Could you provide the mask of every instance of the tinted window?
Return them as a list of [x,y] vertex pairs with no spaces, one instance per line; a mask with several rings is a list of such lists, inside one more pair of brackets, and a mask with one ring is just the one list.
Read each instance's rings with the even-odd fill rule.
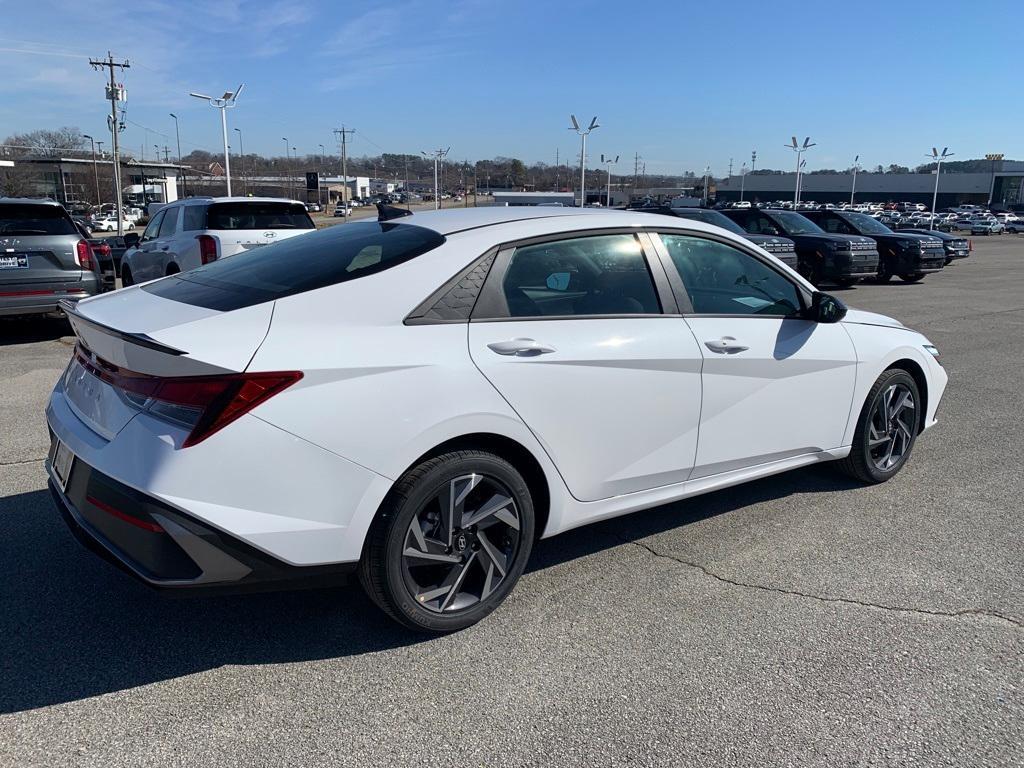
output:
[[206,228],[212,230],[292,229],[315,229],[314,225],[303,205],[298,203],[243,201],[242,202],[214,203],[208,207]]
[[23,204],[0,205],[0,235],[73,235],[77,233],[73,223],[64,210],[56,206]]
[[150,240],[155,238],[165,216],[165,212],[161,210],[154,217],[147,226],[141,239],[143,241]]
[[737,223],[723,214],[717,211],[704,209],[698,209],[694,210],[677,210],[672,213],[677,217],[695,220],[723,228],[731,232],[738,234],[744,234],[745,232]]
[[862,213],[848,213],[846,215],[851,222],[859,228],[861,233],[868,234],[887,234],[891,232],[891,229],[873,217]]
[[796,286],[780,274],[754,257],[728,245],[700,238],[662,233],[661,238],[685,286],[696,314],[739,314],[789,316],[799,312],[801,305]]
[[176,230],[177,221],[179,214],[179,208],[173,208],[167,210],[164,215],[164,219],[160,225],[158,237],[165,237],[172,236]]
[[580,238],[522,247],[515,250],[503,279],[502,288],[511,317],[607,315],[612,314],[657,314],[661,311],[655,288],[639,243],[635,236],[623,234]]
[[822,229],[826,232],[836,234],[857,234],[853,228],[845,221],[840,217],[832,215],[822,215],[812,214],[814,222]]
[[773,211],[771,217],[782,229],[784,234],[789,235],[818,234],[822,233],[821,228],[799,213],[777,211]]
[[188,205],[184,207],[184,218],[182,230],[187,231],[195,231],[205,229],[206,219],[206,206],[202,205]]
[[308,291],[383,271],[440,246],[445,241],[443,236],[431,230],[407,224],[360,222],[287,239],[282,242],[234,255],[144,287],[148,291],[165,298],[220,310],[236,309]]
[[727,217],[734,221],[747,233],[761,235],[777,236],[781,234],[778,228],[770,219],[757,212],[740,212],[730,211]]

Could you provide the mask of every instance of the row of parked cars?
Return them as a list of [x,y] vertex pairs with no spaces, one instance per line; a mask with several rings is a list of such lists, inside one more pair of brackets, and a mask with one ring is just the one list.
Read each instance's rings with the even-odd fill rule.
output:
[[639,209],[652,213],[699,220],[740,234],[764,248],[816,285],[827,283],[849,286],[865,279],[886,283],[895,276],[906,282],[918,282],[928,274],[940,271],[955,259],[968,257],[971,251],[970,242],[964,238],[925,228],[913,228],[894,230],[869,214],[850,210],[828,209],[798,211],[750,206],[743,208],[713,209],[686,207],[645,207]]

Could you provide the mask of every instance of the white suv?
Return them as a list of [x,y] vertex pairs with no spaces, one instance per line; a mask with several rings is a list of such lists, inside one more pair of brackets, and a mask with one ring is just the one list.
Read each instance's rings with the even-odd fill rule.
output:
[[223,197],[219,198],[189,198],[160,207],[153,215],[141,238],[126,237],[126,245],[130,246],[121,260],[121,279],[125,286],[189,270],[210,262],[315,230],[315,226],[301,202],[272,198]]

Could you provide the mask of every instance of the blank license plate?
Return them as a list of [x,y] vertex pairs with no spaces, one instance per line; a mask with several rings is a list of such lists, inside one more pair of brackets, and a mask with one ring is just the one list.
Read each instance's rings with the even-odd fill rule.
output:
[[58,438],[54,438],[54,443],[51,449],[51,455],[50,457],[51,467],[54,477],[62,491],[66,490],[72,465],[75,457],[71,450]]

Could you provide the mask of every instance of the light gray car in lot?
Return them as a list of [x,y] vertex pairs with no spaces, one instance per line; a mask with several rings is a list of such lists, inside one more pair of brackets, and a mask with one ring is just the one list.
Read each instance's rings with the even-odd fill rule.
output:
[[0,198],[0,316],[44,314],[57,312],[60,299],[81,299],[101,292],[102,286],[97,259],[88,241],[84,238],[63,206],[53,201],[16,198]]

